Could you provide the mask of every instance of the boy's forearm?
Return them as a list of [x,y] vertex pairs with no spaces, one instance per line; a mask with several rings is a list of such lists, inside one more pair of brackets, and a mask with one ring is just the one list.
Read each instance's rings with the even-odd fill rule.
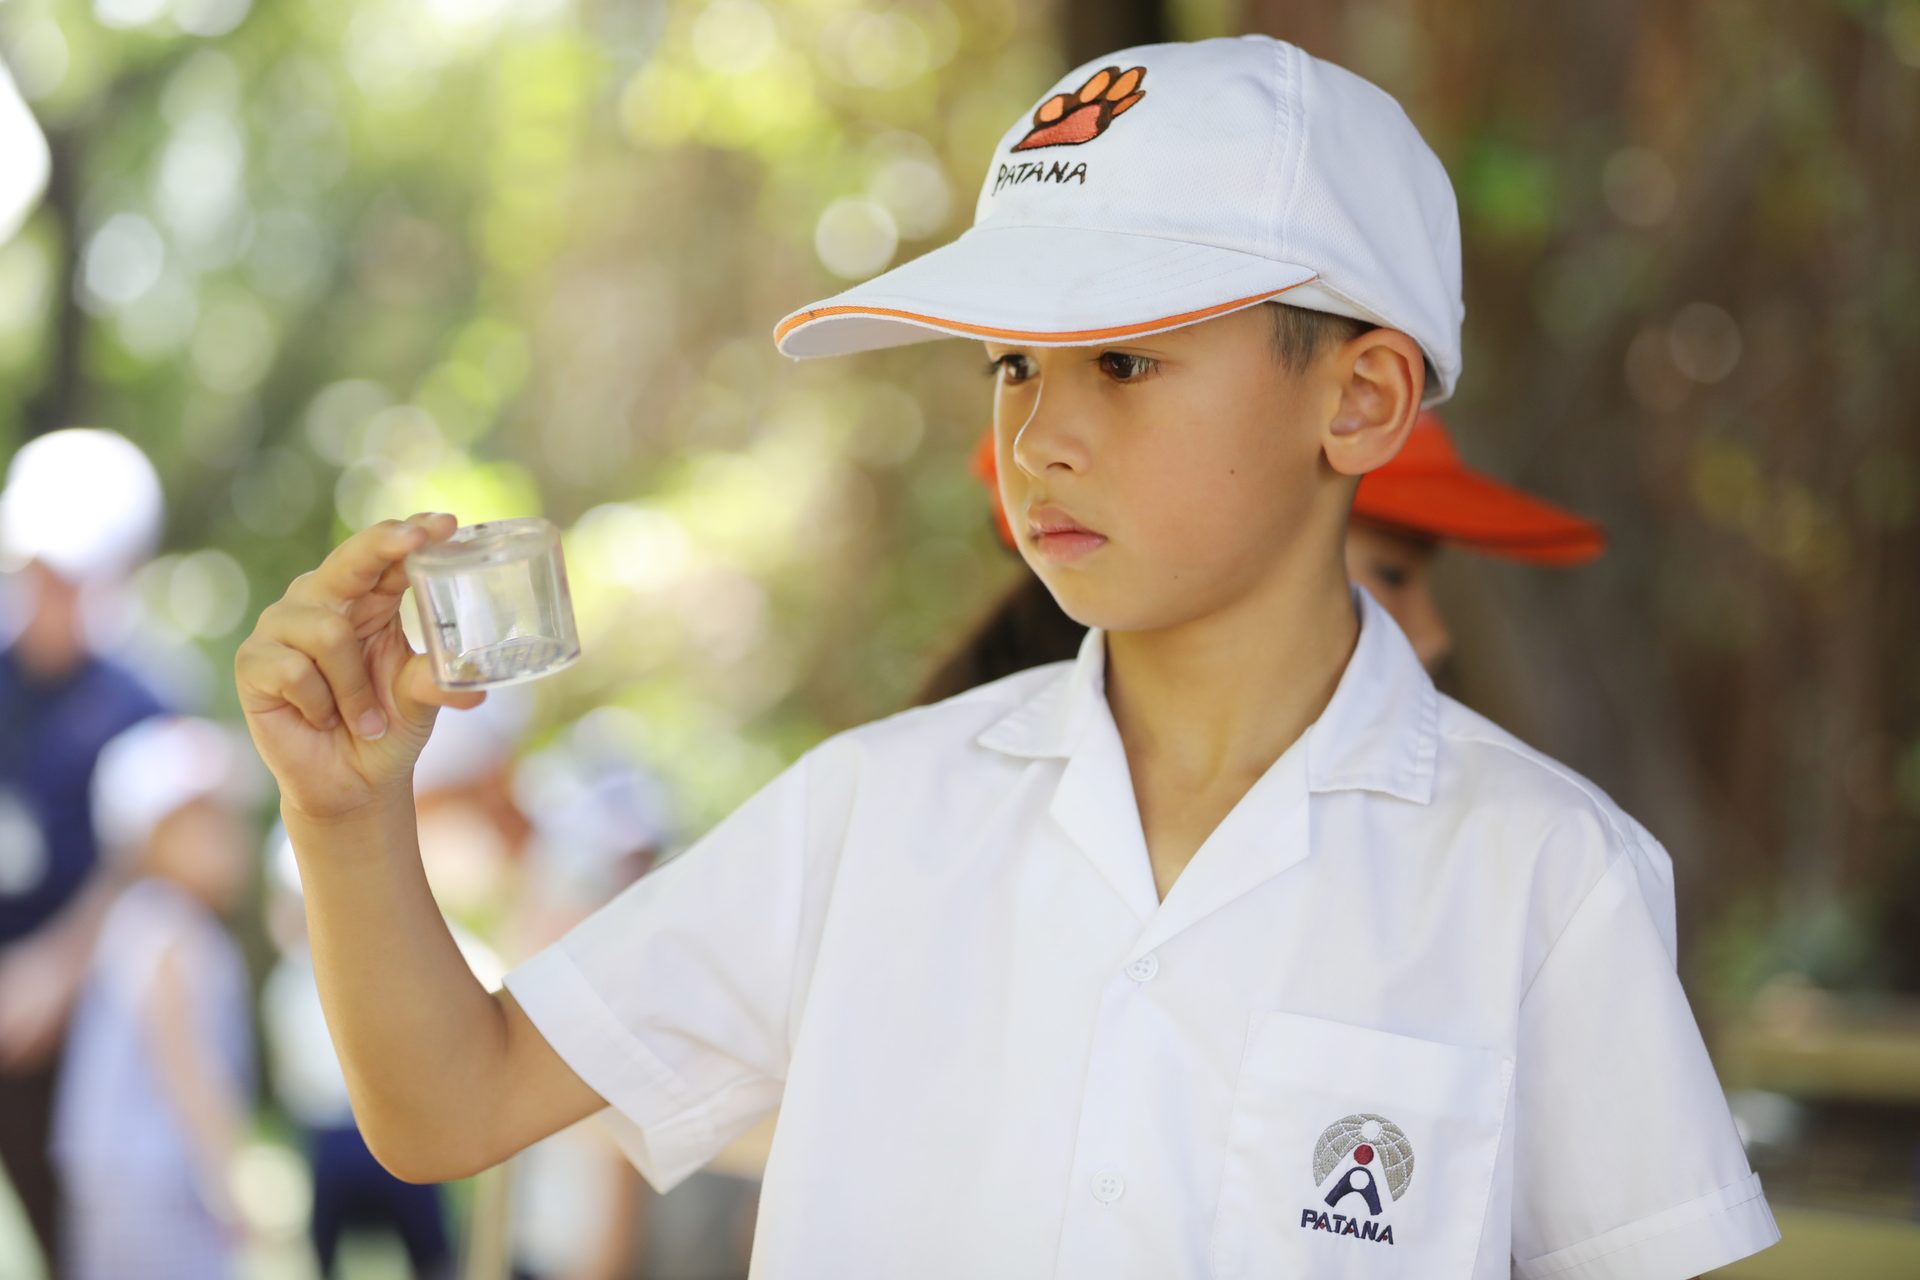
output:
[[347,820],[313,821],[283,803],[282,812],[301,873],[313,962],[323,1009],[347,1082],[357,1122],[375,1156],[398,1177],[423,1182],[463,1176],[491,1162],[482,1123],[492,1110],[504,1043],[504,1019],[495,1000],[471,973],[434,902],[421,864],[415,808],[410,794]]

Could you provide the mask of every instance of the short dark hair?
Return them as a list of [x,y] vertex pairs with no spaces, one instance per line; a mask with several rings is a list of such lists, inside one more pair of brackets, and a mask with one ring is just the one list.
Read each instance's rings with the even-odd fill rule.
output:
[[1278,302],[1266,303],[1271,315],[1273,353],[1281,366],[1290,372],[1300,373],[1324,350],[1350,340],[1379,326],[1362,320]]

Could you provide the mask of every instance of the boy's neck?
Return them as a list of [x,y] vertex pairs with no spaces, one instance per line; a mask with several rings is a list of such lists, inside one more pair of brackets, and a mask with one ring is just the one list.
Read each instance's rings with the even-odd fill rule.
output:
[[1316,721],[1327,706],[1357,645],[1359,627],[1343,566],[1335,562],[1297,583],[1283,583],[1236,606],[1171,628],[1106,633],[1106,698],[1130,760],[1153,767],[1162,776],[1198,786],[1233,778],[1256,780]]

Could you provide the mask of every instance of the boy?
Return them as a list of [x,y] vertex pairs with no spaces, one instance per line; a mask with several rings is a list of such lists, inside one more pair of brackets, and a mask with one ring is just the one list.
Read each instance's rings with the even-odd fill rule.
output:
[[420,880],[405,773],[441,705],[472,705],[479,695],[437,691],[395,620],[405,552],[456,527],[444,512],[363,530],[269,607],[235,659],[240,694],[302,863],[323,997],[373,1149],[404,1177],[459,1177],[603,1107],[648,1181],[668,1188],[779,1103],[754,1249],[755,1276],[1354,1276],[1674,1280],[1762,1249],[1778,1237],[1671,963],[1635,884],[1660,846],[1596,787],[1438,694],[1390,617],[1343,574],[1341,537],[1356,478],[1395,456],[1422,404],[1449,395],[1460,370],[1457,218],[1445,172],[1392,100],[1361,79],[1266,36],[1133,48],[1076,72],[1002,138],[970,231],[945,247],[783,321],[775,333],[788,355],[833,354],[952,332],[988,341],[1003,495],[1029,561],[1067,612],[1091,627],[1078,656],[835,735],[809,751],[700,840],[510,974],[496,1001],[459,965]]

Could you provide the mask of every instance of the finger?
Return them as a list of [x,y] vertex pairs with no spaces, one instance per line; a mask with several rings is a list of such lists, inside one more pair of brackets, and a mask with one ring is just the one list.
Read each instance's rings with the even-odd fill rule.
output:
[[1056,95],[1043,102],[1036,113],[1035,120],[1037,124],[1049,124],[1060,118],[1064,113],[1065,105],[1069,98],[1065,95]]
[[368,593],[372,596],[387,596],[398,597],[406,591],[410,585],[404,561],[393,563]]
[[349,537],[333,550],[316,569],[296,580],[302,602],[339,608],[346,607],[375,589],[393,566],[404,562],[405,556],[430,541],[449,535],[458,522],[447,513],[431,513],[409,520],[383,520]]
[[272,623],[264,611],[255,632],[236,650],[235,665],[236,684],[242,707],[250,713],[274,709],[275,704],[290,705],[316,729],[329,729],[338,723],[337,709],[330,689],[309,657],[265,635]]
[[1145,67],[1136,66],[1121,74],[1106,90],[1105,97],[1117,102],[1131,94],[1145,74]]
[[274,641],[263,641],[235,661],[243,699],[250,690],[291,705],[313,728],[329,731],[340,723],[337,706],[330,687],[313,662],[305,653]]
[[364,648],[352,622],[343,614],[322,606],[285,603],[262,618],[266,636],[302,653],[317,667],[344,722],[358,738],[377,739],[386,731],[386,717],[368,671]]
[[[422,512],[409,516],[406,523],[421,526],[427,530],[427,543],[441,541],[457,529],[457,520],[446,514],[444,522],[439,518],[442,513]],[[411,584],[404,558],[391,565],[369,594],[401,597]]]
[[394,682],[395,705],[400,715],[410,723],[417,725],[430,723],[437,719],[438,707],[450,707],[457,710],[471,709],[485,701],[486,690],[451,690],[441,687],[433,677],[432,663],[429,655],[416,653],[407,658]]

